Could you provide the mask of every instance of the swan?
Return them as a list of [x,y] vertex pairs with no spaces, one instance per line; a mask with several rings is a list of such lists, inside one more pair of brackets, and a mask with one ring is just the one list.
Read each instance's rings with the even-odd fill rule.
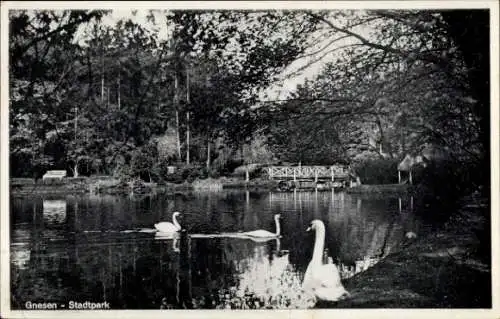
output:
[[154,224],[155,227],[158,232],[165,233],[175,233],[181,230],[181,227],[177,220],[177,216],[180,215],[180,212],[174,212],[172,216],[173,223],[167,222],[161,222]]
[[233,238],[248,239],[252,240],[256,242],[263,242],[268,241],[272,239],[276,239],[281,237],[280,221],[279,221],[281,217],[280,214],[275,214],[274,218],[275,222],[276,231],[275,233],[265,230],[260,229],[258,230],[246,232],[230,232],[214,234],[190,234],[190,238]]
[[276,231],[277,232],[273,233],[269,231],[260,229],[258,230],[247,232],[243,232],[242,235],[251,237],[260,238],[275,238],[280,237],[280,223],[279,221],[281,217],[280,214],[275,214],[274,218],[275,222]]
[[320,220],[313,220],[306,231],[315,230],[315,241],[313,255],[311,260],[306,270],[303,281],[302,287],[306,292],[310,293],[320,300],[331,301],[336,301],[350,295],[343,286],[341,282],[340,273],[335,264],[324,264],[322,259],[325,239],[325,228],[324,223]]

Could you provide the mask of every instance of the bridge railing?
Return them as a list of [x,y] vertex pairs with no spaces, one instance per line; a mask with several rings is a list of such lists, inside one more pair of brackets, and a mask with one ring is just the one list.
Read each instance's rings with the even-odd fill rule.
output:
[[344,178],[348,176],[348,171],[346,167],[340,166],[335,165],[333,166],[271,166],[267,168],[269,179],[315,179],[313,180],[323,179],[327,178],[332,180],[332,181],[336,178]]

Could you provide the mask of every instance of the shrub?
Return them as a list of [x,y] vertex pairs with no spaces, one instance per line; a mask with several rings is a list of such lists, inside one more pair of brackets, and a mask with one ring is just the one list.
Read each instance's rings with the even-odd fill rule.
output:
[[209,177],[209,172],[207,168],[205,167],[201,167],[199,170],[199,177],[197,178],[201,179],[205,179]]
[[481,169],[478,162],[469,161],[469,162],[450,160],[443,160],[430,162],[429,163],[426,168],[422,170],[420,184],[425,187],[431,192],[449,199],[452,194],[454,198],[466,195],[476,190],[483,185],[486,185],[484,178],[481,174]]
[[223,186],[221,182],[219,180],[215,180],[210,178],[209,179],[199,180],[199,179],[194,181],[193,184],[193,188],[196,190],[207,190],[218,191],[222,190]]
[[372,159],[370,160],[364,160],[360,162],[354,164],[353,167],[356,173],[360,177],[362,184],[389,184],[398,183],[398,172],[397,167],[400,161],[396,159]]
[[220,171],[215,169],[210,169],[209,171],[208,169],[208,174],[209,178],[219,178],[221,175]]
[[182,176],[182,172],[181,169],[177,169],[174,173],[168,174],[166,172],[163,172],[164,180],[168,182],[177,183],[182,183],[184,180]]
[[86,183],[88,179],[87,177],[68,177],[67,179],[68,183],[78,184],[81,183]]
[[451,159],[449,160],[431,161],[420,173],[421,175],[416,189],[417,195],[417,205],[422,216],[426,219],[437,225],[447,220],[451,214],[452,215],[458,211],[461,199],[464,195],[468,195],[475,191],[484,192],[483,195],[488,196],[489,189],[484,189],[483,185],[488,185],[487,181],[485,176],[481,175],[481,167],[479,162],[471,161],[460,161]]
[[65,178],[61,179],[57,178],[45,178],[47,179],[43,179],[42,182],[43,185],[63,185],[67,184],[67,179]]
[[94,180],[94,184],[101,188],[110,188],[119,186],[121,184],[121,180],[114,178],[107,178],[105,179],[99,179],[95,181]]
[[244,164],[243,160],[234,160],[232,159],[227,161],[221,171],[221,174],[225,176],[228,176],[232,174],[236,168]]
[[169,182],[178,183],[182,183],[186,181],[190,183],[197,179],[204,179],[208,177],[208,172],[204,166],[197,166],[191,165],[189,166],[178,167],[176,171],[172,174],[166,174],[166,172],[163,173],[164,179]]
[[260,164],[248,164],[237,167],[231,175],[245,178],[247,169],[248,169],[249,173],[249,178],[252,179],[259,178],[265,176],[267,172],[264,165]]
[[182,178],[190,183],[194,181],[199,175],[199,170],[196,168],[188,166],[182,168],[181,174]]
[[10,181],[10,185],[13,186],[20,186],[31,185],[35,184],[35,180],[32,178],[11,178]]

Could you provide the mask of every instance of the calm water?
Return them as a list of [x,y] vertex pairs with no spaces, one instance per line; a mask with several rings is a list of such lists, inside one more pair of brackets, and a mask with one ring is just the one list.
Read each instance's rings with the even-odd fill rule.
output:
[[[419,223],[413,215],[410,199],[360,197],[343,193],[325,192],[257,193],[241,191],[225,191],[220,192],[149,196],[145,197],[121,196],[36,196],[11,198],[11,288],[13,309],[25,309],[25,301],[66,303],[70,301],[109,302],[112,309],[209,308],[251,309],[256,308],[304,308],[310,305],[299,292],[303,275],[312,255],[314,235],[304,231],[312,219],[322,219],[326,226],[326,253],[340,268],[342,277],[347,278],[366,269],[388,254],[403,238],[406,231],[419,232]],[[281,213],[282,238],[263,242],[234,238],[192,238],[185,234],[176,239],[162,239],[149,231],[157,221],[170,221],[173,211],[179,211],[183,214],[179,221],[189,234],[203,234],[261,229],[275,231],[273,214]]]

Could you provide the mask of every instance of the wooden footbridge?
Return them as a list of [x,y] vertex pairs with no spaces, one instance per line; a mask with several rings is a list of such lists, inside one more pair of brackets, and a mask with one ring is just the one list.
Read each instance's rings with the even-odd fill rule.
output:
[[267,167],[268,178],[274,180],[279,180],[281,185],[287,185],[288,187],[307,188],[326,188],[343,187],[347,185],[351,178],[348,167],[341,165],[335,165],[331,166],[271,166]]

